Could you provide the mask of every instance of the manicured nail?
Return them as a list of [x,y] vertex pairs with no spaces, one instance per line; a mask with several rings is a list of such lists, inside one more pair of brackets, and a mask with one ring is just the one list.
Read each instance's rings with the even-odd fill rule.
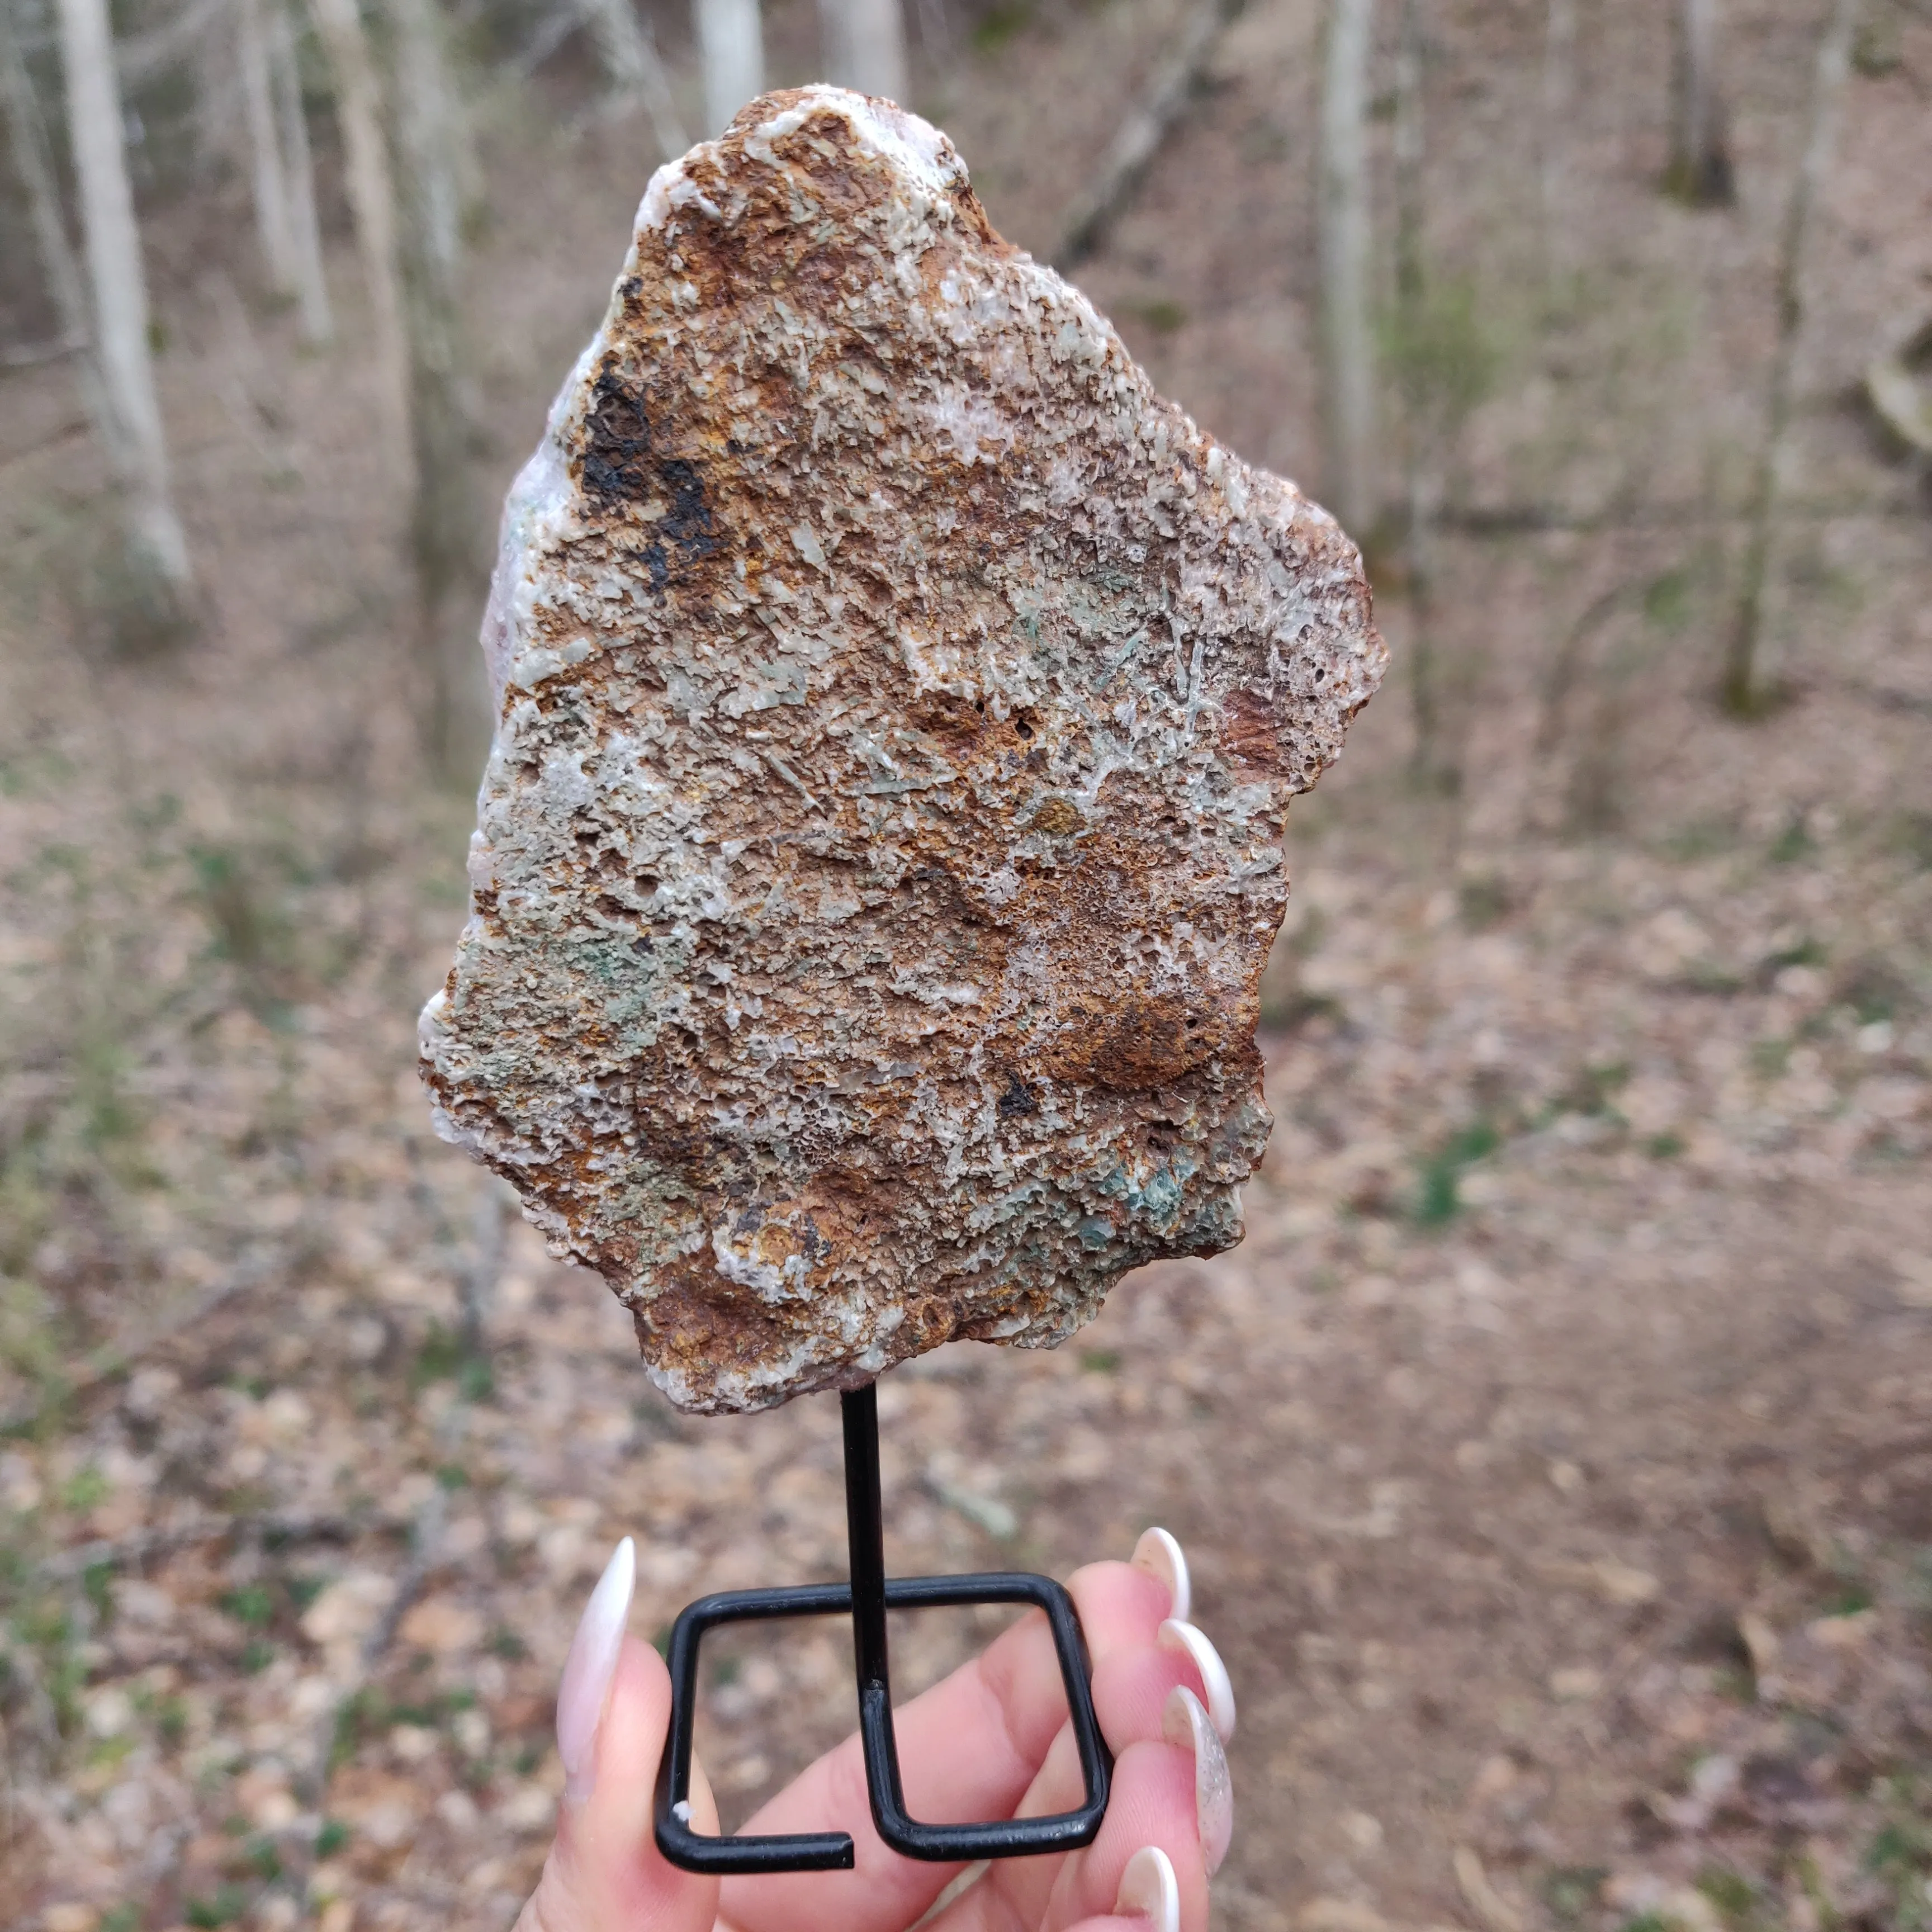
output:
[[1195,1756],[1198,1829],[1208,1874],[1216,1872],[1225,1858],[1232,1836],[1233,1804],[1231,1774],[1221,1739],[1200,1699],[1184,1685],[1172,1690],[1162,1712],[1162,1734],[1168,1742],[1190,1749]]
[[1184,1622],[1191,1611],[1191,1586],[1186,1558],[1177,1539],[1166,1529],[1156,1527],[1144,1531],[1136,1544],[1131,1564],[1154,1576],[1166,1584],[1171,1596],[1170,1616]]
[[1231,1741],[1236,1730],[1237,1713],[1231,1680],[1222,1660],[1210,1640],[1196,1626],[1177,1618],[1170,1618],[1160,1625],[1157,1640],[1162,1647],[1183,1653],[1192,1661],[1202,1680],[1207,1708],[1214,1727],[1223,1742]]
[[578,1625],[564,1667],[557,1700],[556,1731],[560,1755],[566,1772],[566,1799],[580,1804],[589,1798],[594,1786],[597,1736],[627,1625],[634,1586],[635,1550],[632,1538],[622,1539],[593,1591]]
[[1123,1874],[1114,1908],[1114,1916],[1139,1916],[1148,1920],[1157,1932],[1180,1932],[1180,1904],[1177,1874],[1166,1853],[1158,1846],[1148,1846],[1134,1853]]
[[1180,1882],[1174,1876],[1174,1864],[1159,1845],[1142,1845],[1120,1875],[1120,1891],[1112,1904],[1116,1918],[1145,1918],[1157,1932],[1180,1932]]

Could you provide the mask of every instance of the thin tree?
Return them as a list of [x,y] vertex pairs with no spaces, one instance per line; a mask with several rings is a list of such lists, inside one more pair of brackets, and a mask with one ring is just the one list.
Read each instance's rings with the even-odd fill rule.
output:
[[106,0],[60,0],[58,12],[70,145],[79,193],[98,364],[112,430],[109,451],[127,502],[130,529],[139,560],[157,581],[170,621],[178,620],[193,580],[186,541],[171,498],[164,425],[154,381],[147,290],[123,142],[123,122]]
[[286,0],[266,0],[266,40],[278,140],[286,187],[295,284],[304,337],[312,345],[329,340],[333,332],[316,202],[314,165],[308,128],[294,28]]
[[472,642],[474,588],[482,576],[484,520],[474,472],[475,414],[466,373],[461,284],[467,140],[437,0],[392,0],[397,152],[402,190],[401,254],[414,461],[410,533],[418,602],[419,653],[424,674],[424,741],[434,764],[447,773],[481,746],[482,669]]
[[1376,518],[1375,373],[1370,285],[1371,236],[1366,128],[1375,0],[1330,0],[1319,119],[1318,245],[1321,278],[1321,361],[1328,446],[1327,494],[1335,513],[1360,542],[1367,539]]
[[638,16],[632,0],[581,0],[584,15],[610,88],[612,104],[620,109],[641,105],[649,120],[662,158],[669,160],[682,154],[688,144],[668,75],[649,28]]
[[765,84],[762,22],[759,0],[694,0],[694,23],[702,64],[705,105],[705,133],[713,138],[724,130],[740,107],[764,92]]
[[836,85],[901,102],[905,97],[908,80],[904,34],[900,0],[820,0],[822,65],[826,78]]
[[344,159],[344,184],[351,209],[370,306],[371,334],[383,428],[391,470],[413,490],[413,446],[410,424],[409,353],[399,273],[394,178],[382,125],[382,92],[369,41],[355,0],[310,0],[331,68]]
[[1718,76],[1719,0],[1675,0],[1676,46],[1672,79],[1672,146],[1665,185],[1669,191],[1695,207],[1729,205],[1736,197],[1735,176],[1729,151],[1727,118]]
[[[1412,770],[1418,779],[1432,784],[1446,780],[1442,764],[1440,700],[1433,602],[1433,494],[1429,473],[1428,418],[1430,412],[1421,348],[1426,329],[1424,188],[1426,146],[1423,91],[1424,43],[1420,0],[1402,0],[1396,53],[1396,110],[1393,142],[1396,192],[1395,258],[1398,367],[1404,403],[1407,595],[1412,626],[1408,650],[1414,728]],[[1453,778],[1442,788],[1454,792]]]
[[1540,184],[1546,280],[1552,293],[1563,280],[1570,257],[1567,241],[1570,212],[1568,149],[1575,90],[1576,0],[1547,0],[1542,73],[1543,121]]
[[1758,663],[1767,592],[1775,556],[1778,487],[1790,429],[1796,360],[1802,332],[1805,262],[1816,207],[1830,171],[1836,143],[1841,102],[1850,71],[1862,0],[1834,0],[1814,62],[1808,136],[1786,207],[1778,259],[1778,330],[1767,390],[1766,430],[1754,481],[1738,601],[1726,644],[1720,687],[1721,704],[1735,715],[1749,716],[1762,707]]
[[94,365],[83,275],[69,235],[46,123],[14,29],[11,4],[0,4],[0,107],[4,107],[14,172],[26,194],[28,213],[48,294],[55,310],[62,347],[77,356],[83,370],[82,389],[88,412],[106,446],[111,446],[105,399]]
[[235,0],[236,50],[249,146],[250,176],[257,236],[270,288],[278,296],[292,298],[296,292],[296,268],[290,200],[275,104],[262,0]]

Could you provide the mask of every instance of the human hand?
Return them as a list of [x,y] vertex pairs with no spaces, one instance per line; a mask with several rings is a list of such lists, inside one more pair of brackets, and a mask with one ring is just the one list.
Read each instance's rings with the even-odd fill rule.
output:
[[[654,1648],[625,1634],[635,1570],[633,1544],[625,1539],[594,1590],[566,1661],[558,1701],[558,1741],[568,1781],[556,1838],[517,1932],[908,1932],[962,1868],[907,1859],[886,1847],[873,1828],[856,1736],[816,1761],[742,1828],[748,1833],[846,1830],[856,1844],[854,1870],[716,1880],[674,1868],[656,1849],[651,1811],[672,1700],[668,1671]],[[1225,1667],[1208,1639],[1187,1621],[1190,1594],[1185,1556],[1166,1531],[1148,1530],[1130,1563],[1095,1563],[1070,1580],[1092,1660],[1094,1706],[1116,1762],[1107,1816],[1094,1844],[1072,1853],[996,1862],[922,1932],[1205,1932],[1210,1876],[1224,1858],[1232,1828],[1232,1794],[1223,1743],[1234,1730],[1234,1700]],[[952,1675],[893,1714],[908,1786],[924,1816],[975,1820],[1053,1814],[1079,1804],[1082,1780],[1049,1628],[1035,1610]],[[716,1810],[700,1766],[693,1766],[693,1826],[717,1831]]]

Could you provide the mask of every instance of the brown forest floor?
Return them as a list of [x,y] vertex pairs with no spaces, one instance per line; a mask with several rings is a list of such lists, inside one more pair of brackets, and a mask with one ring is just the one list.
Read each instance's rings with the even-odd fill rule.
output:
[[[1460,805],[1406,783],[1405,609],[1384,584],[1399,668],[1292,831],[1295,900],[1268,986],[1270,1094],[1279,1118],[1244,1246],[1125,1282],[1088,1331],[1057,1354],[943,1350],[884,1390],[890,1558],[904,1570],[1036,1564],[1124,1552],[1159,1521],[1184,1539],[1240,1700],[1235,1847],[1216,1891],[1227,1928],[1910,1930],[1932,1923],[1932,523],[1909,475],[1844,401],[1877,333],[1932,286],[1932,24],[1904,5],[1876,10],[1820,236],[1775,633],[1792,700],[1750,725],[1707,703],[1772,313],[1769,251],[1797,143],[1818,8],[1767,0],[1728,9],[1742,206],[1694,215],[1656,194],[1667,46],[1662,4],[1585,10],[1569,194],[1552,274],[1536,218],[1539,8],[1444,6],[1431,78],[1432,243],[1474,290],[1478,354],[1491,372],[1449,476],[1464,510],[1560,508],[1576,527],[1526,534],[1508,514],[1443,544],[1439,642],[1467,775]],[[559,1774],[549,1700],[581,1599],[614,1541],[640,1539],[638,1625],[659,1628],[690,1595],[839,1572],[838,1432],[824,1400],[748,1421],[679,1418],[650,1389],[595,1280],[551,1264],[497,1195],[430,1135],[413,1073],[412,1019],[460,919],[466,801],[421,782],[408,716],[395,517],[370,433],[368,376],[351,348],[299,356],[234,253],[232,194],[172,208],[151,226],[179,488],[212,608],[201,640],[155,659],[90,642],[84,587],[97,462],[58,370],[0,384],[0,1921],[50,1931],[505,1924],[546,1842]],[[1310,129],[1316,8],[1259,0],[1224,45],[1214,84],[1084,279],[1168,392],[1248,455],[1312,471]],[[572,146],[542,100],[498,108],[473,286],[494,491],[598,312],[642,182],[641,136],[608,130]],[[1037,248],[1174,18],[1167,0],[994,16],[921,103],[952,128],[998,224]],[[705,1748],[729,1810],[748,1808],[847,1718],[844,1653],[828,1632],[714,1672]],[[972,1630],[936,1619],[900,1634],[911,1684],[946,1666]],[[808,10],[774,15],[781,74],[802,71]]]

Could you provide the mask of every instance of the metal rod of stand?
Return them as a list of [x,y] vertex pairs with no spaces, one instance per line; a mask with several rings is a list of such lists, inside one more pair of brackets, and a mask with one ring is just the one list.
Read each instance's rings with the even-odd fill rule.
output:
[[901,1772],[892,1718],[883,1545],[883,1517],[875,1383],[842,1394],[852,1619],[860,1735],[868,1767],[868,1787],[875,1822],[889,1844],[904,1835],[898,1827],[906,1819]]
[[841,1394],[855,1665],[862,1695],[866,1687],[875,1684],[890,1694],[883,1538],[883,1516],[875,1384]]

